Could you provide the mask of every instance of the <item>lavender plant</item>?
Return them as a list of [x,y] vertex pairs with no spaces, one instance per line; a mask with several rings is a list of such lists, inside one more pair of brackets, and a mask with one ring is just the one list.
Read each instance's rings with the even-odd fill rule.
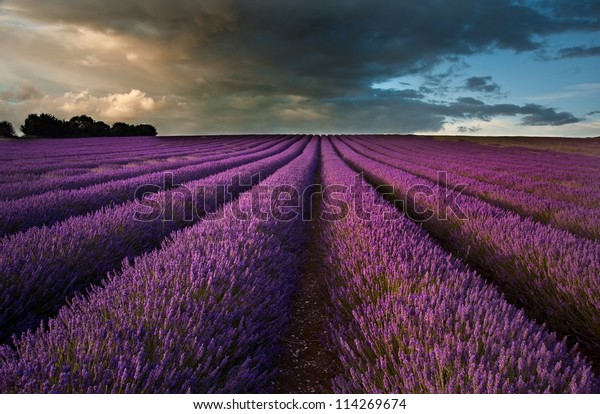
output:
[[[174,235],[160,250],[136,259],[133,266],[127,265],[121,272],[114,274],[86,298],[78,297],[49,322],[48,329],[26,334],[16,342],[16,351],[5,346],[0,351],[0,392],[56,392],[195,393],[258,392],[268,390],[279,336],[289,318],[289,299],[297,281],[306,224],[298,218],[284,222],[271,215],[262,220],[250,215],[249,220],[240,220],[236,211],[249,212],[254,202],[264,210],[273,206],[272,197],[242,197],[219,212],[221,220],[205,220]],[[301,155],[264,181],[260,193],[276,191],[282,183],[295,188],[304,188],[312,182],[316,168],[318,141],[313,139]]]
[[[339,356],[338,366],[339,374],[333,381],[334,391],[342,393],[559,393],[591,392],[597,389],[597,381],[592,374],[590,364],[543,327],[528,319],[522,311],[507,303],[497,290],[460,262],[440,249],[420,226],[410,221],[363,181],[356,187],[355,173],[339,159],[327,141],[322,144],[323,184],[347,189],[341,193],[325,193],[325,200],[333,198],[344,201],[350,208],[347,216],[337,220],[328,219],[323,235],[327,248],[328,285],[334,307],[329,336],[332,347]],[[360,218],[356,206],[369,213],[369,219]]]

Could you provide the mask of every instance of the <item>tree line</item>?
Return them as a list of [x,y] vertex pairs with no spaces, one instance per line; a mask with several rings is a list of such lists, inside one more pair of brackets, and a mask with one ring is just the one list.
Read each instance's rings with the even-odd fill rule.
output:
[[[75,116],[68,120],[62,120],[50,114],[43,113],[41,114],[32,114],[28,115],[20,129],[24,136],[21,138],[63,138],[86,137],[123,136],[157,136],[157,131],[154,126],[147,124],[132,125],[122,122],[116,122],[111,126],[101,121],[97,121],[86,115]],[[17,137],[13,125],[7,121],[0,121],[0,137]]]

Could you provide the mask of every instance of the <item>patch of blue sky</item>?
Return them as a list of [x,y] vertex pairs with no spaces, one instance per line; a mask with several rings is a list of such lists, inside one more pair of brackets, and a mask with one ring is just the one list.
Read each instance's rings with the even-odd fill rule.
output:
[[[556,58],[560,50],[580,46],[589,47],[600,46],[600,40],[595,33],[568,33],[548,37],[542,40],[544,48],[537,51],[517,53],[506,50],[495,50],[491,53],[483,53],[461,58],[460,63],[447,61],[438,65],[429,73],[417,74],[395,78],[372,84],[371,88],[389,90],[418,89],[429,86],[434,93],[426,96],[426,100],[440,100],[440,95],[446,100],[451,101],[464,96],[472,96],[490,103],[503,101],[507,99],[516,104],[535,103],[571,112],[580,117],[584,116],[592,110],[600,110],[600,56],[594,56],[560,59]],[[488,94],[476,92],[466,89],[466,79],[473,76],[492,76],[492,81],[500,85],[502,94]],[[442,88],[432,88],[431,80],[432,76],[443,81]]]

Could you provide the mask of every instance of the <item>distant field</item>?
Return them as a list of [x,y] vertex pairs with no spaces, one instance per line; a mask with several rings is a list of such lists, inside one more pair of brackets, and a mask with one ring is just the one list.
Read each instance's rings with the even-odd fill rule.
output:
[[97,138],[53,140],[0,140],[0,393],[237,393],[260,392],[411,393],[591,393],[600,389],[600,139],[359,135],[242,135],[234,136]]
[[462,141],[476,143],[486,145],[501,146],[505,147],[510,146],[570,153],[576,153],[593,156],[600,156],[600,138],[563,138],[555,137],[549,138],[527,137],[489,137],[467,136],[435,136],[434,139],[445,140]]

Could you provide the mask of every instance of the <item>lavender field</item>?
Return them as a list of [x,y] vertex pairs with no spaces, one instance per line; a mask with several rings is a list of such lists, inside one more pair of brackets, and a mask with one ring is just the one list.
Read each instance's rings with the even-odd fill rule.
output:
[[227,136],[94,138],[41,140],[0,140],[0,393],[600,393],[600,140],[592,139],[514,138],[510,139],[368,135],[235,135]]

